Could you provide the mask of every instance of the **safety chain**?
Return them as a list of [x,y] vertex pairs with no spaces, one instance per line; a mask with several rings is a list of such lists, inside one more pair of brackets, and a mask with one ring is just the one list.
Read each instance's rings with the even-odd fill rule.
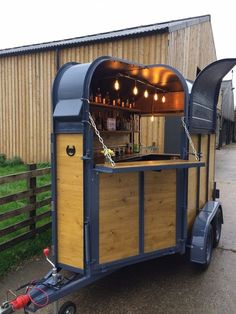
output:
[[99,140],[99,141],[102,145],[104,153],[104,156],[107,157],[112,167],[115,167],[115,162],[113,160],[108,148],[104,143],[104,141],[100,134],[99,130],[97,128],[93,118],[90,112],[89,113],[89,119],[91,124],[94,129],[95,133],[97,136]]
[[194,154],[196,160],[199,161],[200,161],[199,156],[195,148],[189,132],[185,123],[184,118],[183,116],[181,119],[183,127],[184,127],[185,132],[187,136],[191,147]]

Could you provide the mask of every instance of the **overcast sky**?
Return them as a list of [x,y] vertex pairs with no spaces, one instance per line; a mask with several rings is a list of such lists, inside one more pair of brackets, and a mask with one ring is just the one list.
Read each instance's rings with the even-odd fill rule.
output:
[[[95,1],[87,0],[56,0],[1,0],[0,29],[0,49],[20,46],[29,44],[45,42],[75,37],[137,26],[202,15],[210,14],[211,18],[217,54],[217,58],[236,57],[236,20],[235,16],[236,4],[235,0],[220,1],[214,0],[168,0],[163,1],[153,0],[140,1],[122,0],[99,0]],[[236,86],[236,77],[234,82]]]

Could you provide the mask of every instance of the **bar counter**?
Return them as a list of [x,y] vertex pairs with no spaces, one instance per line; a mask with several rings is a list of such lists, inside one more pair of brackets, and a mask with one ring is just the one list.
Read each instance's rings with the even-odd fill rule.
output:
[[180,169],[197,167],[201,167],[205,166],[205,162],[192,161],[177,159],[178,160],[174,160],[170,159],[172,160],[162,160],[136,161],[120,162],[116,163],[114,167],[112,165],[106,164],[98,164],[94,167],[96,172],[105,173],[119,173],[126,172],[145,171],[149,171],[167,169]]

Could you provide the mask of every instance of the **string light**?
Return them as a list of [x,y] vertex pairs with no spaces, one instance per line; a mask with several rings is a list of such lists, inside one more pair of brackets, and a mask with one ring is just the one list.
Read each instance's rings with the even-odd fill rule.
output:
[[138,89],[136,84],[136,80],[135,83],[135,85],[133,89],[133,94],[136,95],[138,94]]
[[165,103],[166,101],[166,96],[164,94],[162,97],[162,103]]
[[158,99],[158,95],[156,91],[154,95],[154,100],[157,101]]
[[117,92],[120,88],[120,85],[118,80],[116,79],[114,84],[114,88]]
[[148,98],[149,94],[147,88],[144,92],[144,97],[147,98]]
[[151,118],[151,122],[154,122],[154,116],[152,114]]

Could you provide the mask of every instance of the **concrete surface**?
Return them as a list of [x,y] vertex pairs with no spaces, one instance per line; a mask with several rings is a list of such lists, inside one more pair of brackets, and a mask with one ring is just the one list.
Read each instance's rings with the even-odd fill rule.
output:
[[[124,268],[79,291],[67,298],[75,302],[78,309],[77,313],[131,313],[194,313],[213,314],[236,313],[236,201],[236,145],[232,144],[217,152],[216,167],[216,179],[221,192],[221,201],[223,205],[225,223],[223,227],[222,237],[218,248],[214,250],[212,263],[206,272],[200,272],[182,256],[174,256],[158,259]],[[4,291],[9,288],[14,289],[20,284],[42,276],[47,272],[49,268],[47,263],[41,259],[35,258],[18,268],[15,272],[10,273],[7,277],[0,281],[0,299],[4,299]],[[38,312],[42,314],[52,313],[52,308],[48,307]]]

